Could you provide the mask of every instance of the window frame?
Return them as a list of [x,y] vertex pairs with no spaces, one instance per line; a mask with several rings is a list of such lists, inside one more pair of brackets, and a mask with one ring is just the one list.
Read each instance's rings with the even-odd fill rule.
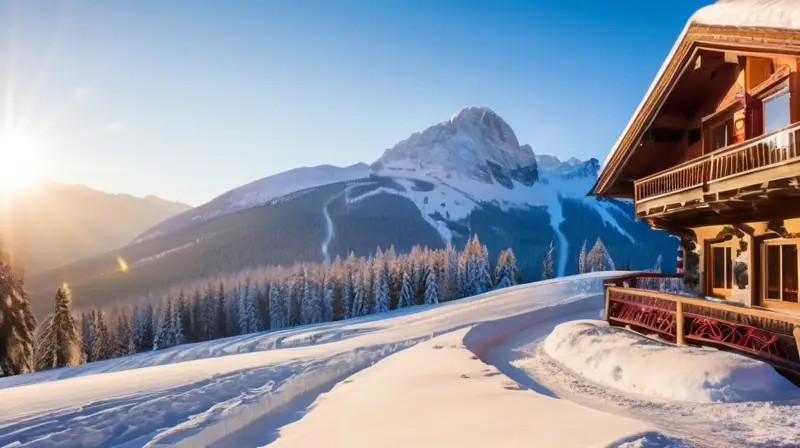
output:
[[779,250],[779,299],[768,298],[768,268],[767,259],[769,246],[787,246],[791,245],[795,246],[797,272],[797,278],[800,283],[800,238],[774,238],[762,242],[761,257],[760,261],[761,265],[760,273],[761,277],[761,289],[760,293],[764,304],[787,304],[791,306],[800,306],[800,296],[797,302],[787,301],[783,299],[784,292],[783,285],[783,250]]
[[[712,296],[722,297],[729,299],[734,288],[733,270],[736,251],[738,245],[735,240],[729,240],[713,242],[709,243],[709,259],[707,276],[709,277],[707,284]],[[715,263],[717,258],[714,254],[715,248],[722,248],[725,255],[725,262],[722,267],[723,271],[723,279],[721,288],[715,287],[716,274]]]
[[[761,101],[762,129],[762,136],[779,130],[791,125],[792,124],[791,109],[792,93],[787,80],[778,84],[774,89],[770,89],[768,93],[763,94],[758,100]],[[778,128],[770,130],[767,130],[767,103],[772,100],[773,100],[782,95],[787,95],[787,108],[786,112],[788,117],[788,123]]]

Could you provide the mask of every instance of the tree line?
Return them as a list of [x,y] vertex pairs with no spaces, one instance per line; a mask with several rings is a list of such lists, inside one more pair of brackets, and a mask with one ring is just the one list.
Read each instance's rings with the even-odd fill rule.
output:
[[432,305],[522,283],[513,250],[508,249],[501,252],[494,266],[490,263],[487,248],[476,235],[460,252],[451,246],[435,250],[416,246],[407,254],[397,254],[393,247],[385,251],[378,249],[372,256],[355,258],[352,254],[345,259],[337,258],[332,263],[307,263],[290,268],[266,267],[217,278],[212,282],[193,283],[157,296],[147,296],[131,307],[121,307],[114,312],[115,319],[101,309],[84,312],[78,317],[72,310],[72,300],[69,288],[66,284],[57,290],[52,313],[37,325],[20,276],[11,275],[10,264],[0,261],[0,299],[2,312],[0,324],[0,377],[53,368],[66,367],[190,343],[258,332],[359,317],[419,305]]

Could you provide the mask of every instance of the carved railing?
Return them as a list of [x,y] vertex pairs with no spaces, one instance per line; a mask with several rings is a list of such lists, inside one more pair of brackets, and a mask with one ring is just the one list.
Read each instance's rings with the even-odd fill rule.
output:
[[798,148],[798,130],[800,130],[800,122],[741,143],[726,147],[669,169],[635,181],[634,186],[636,202],[654,199],[699,187],[733,177],[748,174],[797,160],[800,161],[800,148]]
[[800,375],[800,317],[770,311],[758,308],[752,308],[708,300],[691,298],[640,289],[614,286],[607,286],[605,318],[611,325],[626,326],[643,333],[656,333],[663,339],[675,342],[680,345],[688,343],[726,348],[750,354],[794,375]]

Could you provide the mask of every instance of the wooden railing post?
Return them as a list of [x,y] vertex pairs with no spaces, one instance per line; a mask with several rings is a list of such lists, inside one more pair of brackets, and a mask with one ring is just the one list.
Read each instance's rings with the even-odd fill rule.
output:
[[684,319],[683,314],[682,303],[679,299],[676,302],[676,317],[675,315],[676,323],[676,345],[685,345],[684,334]]
[[604,316],[604,320],[608,322],[609,306],[609,294],[610,296],[609,286],[605,286],[605,299]]

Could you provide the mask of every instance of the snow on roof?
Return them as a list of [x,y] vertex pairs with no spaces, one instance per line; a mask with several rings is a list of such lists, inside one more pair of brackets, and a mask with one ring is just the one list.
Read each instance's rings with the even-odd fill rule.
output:
[[715,3],[702,8],[695,13],[689,21],[693,23],[722,26],[767,28],[800,30],[800,1],[796,0],[719,0]]
[[619,151],[620,144],[629,131],[634,122],[661,79],[692,24],[718,26],[726,26],[744,28],[765,28],[795,30],[800,30],[800,0],[718,0],[717,2],[700,9],[690,18],[653,80],[648,90],[628,123],[604,161],[598,173],[598,183],[613,156]]

